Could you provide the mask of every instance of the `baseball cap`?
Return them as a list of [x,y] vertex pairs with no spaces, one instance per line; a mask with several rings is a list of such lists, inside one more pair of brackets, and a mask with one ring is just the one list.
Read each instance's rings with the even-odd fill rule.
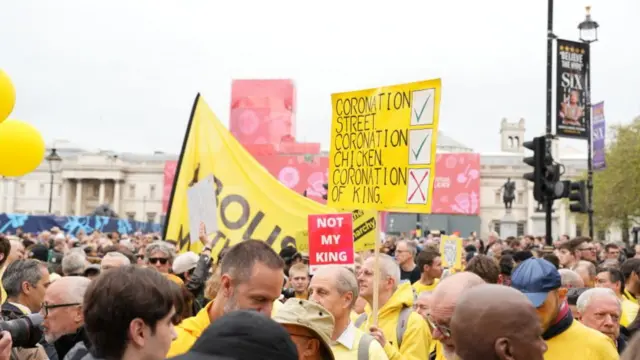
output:
[[252,360],[256,359],[269,360],[298,360],[298,355],[296,347],[287,331],[279,324],[264,315],[254,311],[242,310],[229,313],[216,320],[206,329],[187,353],[173,358],[171,360]]
[[318,336],[324,349],[323,355],[323,359],[333,360],[334,358],[331,348],[331,336],[334,330],[335,322],[333,315],[318,303],[302,299],[290,298],[280,308],[272,318],[278,323],[298,326],[306,328]]
[[177,274],[181,274],[189,271],[195,268],[199,259],[199,256],[193,252],[186,252],[179,255],[175,258],[173,262],[172,269],[173,273]]
[[543,304],[547,297],[548,293],[561,287],[561,277],[554,265],[546,260],[537,258],[531,258],[522,262],[514,271],[511,276],[512,286],[523,293],[533,304],[537,308]]

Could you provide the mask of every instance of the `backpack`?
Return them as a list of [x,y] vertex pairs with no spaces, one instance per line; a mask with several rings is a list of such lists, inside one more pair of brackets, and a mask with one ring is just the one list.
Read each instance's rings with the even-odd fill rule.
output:
[[[402,339],[406,330],[408,322],[409,317],[412,313],[412,309],[404,305],[400,313],[398,319],[396,332],[397,338],[397,345],[399,349],[402,343]],[[359,328],[367,319],[367,314],[363,313],[356,319],[354,323],[355,327]]]
[[369,358],[369,348],[371,344],[371,343],[376,340],[370,335],[366,333],[363,333],[360,339],[358,349],[358,354],[357,356],[358,360],[368,360]]

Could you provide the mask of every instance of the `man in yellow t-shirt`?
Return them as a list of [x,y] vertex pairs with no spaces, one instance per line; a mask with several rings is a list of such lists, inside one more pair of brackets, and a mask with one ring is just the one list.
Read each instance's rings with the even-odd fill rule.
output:
[[542,336],[546,342],[548,349],[545,355],[545,359],[550,360],[570,359],[593,360],[615,360],[619,359],[617,351],[612,340],[603,334],[587,327],[574,319],[566,301],[567,289],[562,287],[561,277],[555,266],[545,259],[530,258],[519,265],[512,274],[512,287],[522,292],[536,308],[544,332]]
[[442,274],[441,257],[440,253],[436,250],[428,248],[424,250],[417,256],[416,263],[421,275],[420,279],[412,285],[416,296],[425,291],[432,292],[437,285]]

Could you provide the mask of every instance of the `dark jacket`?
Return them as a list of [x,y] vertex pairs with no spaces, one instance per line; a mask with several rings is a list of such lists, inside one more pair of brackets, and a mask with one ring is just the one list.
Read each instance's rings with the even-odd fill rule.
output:
[[620,333],[617,339],[616,340],[616,347],[619,354],[622,354],[626,347],[631,334],[624,326],[620,326]]
[[[54,345],[56,349],[59,359],[66,359],[65,357],[69,351],[79,343],[90,344],[89,340],[86,334],[84,327],[80,327],[75,333],[65,335],[61,337],[55,341]],[[89,346],[86,347],[89,348]]]
[[[9,320],[16,319],[25,315],[18,307],[8,302],[6,302],[1,305],[1,311],[3,319]],[[49,360],[58,360],[58,356],[54,346],[50,344],[45,341],[44,337],[43,335],[41,339],[38,343],[44,351]],[[39,353],[37,351],[30,349],[25,348],[23,352],[27,353],[30,352]],[[20,358],[27,358],[24,356],[20,356]],[[40,330],[43,330],[42,326],[40,326]],[[38,359],[38,356],[33,358]]]
[[197,314],[207,303],[204,294],[206,282],[209,276],[209,271],[212,261],[211,256],[202,254],[200,257],[189,281],[184,284],[194,297],[192,313]]

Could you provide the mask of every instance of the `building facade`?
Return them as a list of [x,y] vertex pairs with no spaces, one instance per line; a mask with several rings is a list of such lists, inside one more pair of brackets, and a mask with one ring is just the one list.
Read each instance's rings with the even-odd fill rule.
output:
[[[52,199],[52,213],[58,215],[87,215],[93,212],[98,205],[107,204],[121,217],[139,221],[163,222],[162,206],[165,162],[178,158],[175,154],[156,153],[148,155],[83,150],[68,143],[57,142],[55,146],[59,154],[63,158],[61,170],[53,174],[53,187],[48,163],[44,162],[35,172],[20,178],[5,178],[0,181],[0,213],[18,213],[38,215],[47,214],[50,194]],[[531,184],[523,179],[522,175],[529,170],[522,160],[524,156],[525,121],[510,122],[503,118],[500,124],[501,152],[481,153],[480,228],[476,230],[484,237],[491,231],[498,231],[505,216],[505,210],[502,198],[502,187],[508,178],[516,182],[516,197],[510,214],[517,222],[518,234],[544,235],[544,214],[536,211],[537,205],[533,199]],[[565,178],[575,177],[586,171],[586,149],[582,152],[571,149],[560,149],[555,142],[552,149],[555,159],[565,166]],[[576,218],[568,210],[568,205],[562,201],[556,201],[553,220],[554,238],[563,233],[572,236],[579,235],[584,224],[577,223]],[[472,152],[472,149],[441,133],[438,140],[438,152]],[[610,231],[597,237],[618,239],[620,235]]]

